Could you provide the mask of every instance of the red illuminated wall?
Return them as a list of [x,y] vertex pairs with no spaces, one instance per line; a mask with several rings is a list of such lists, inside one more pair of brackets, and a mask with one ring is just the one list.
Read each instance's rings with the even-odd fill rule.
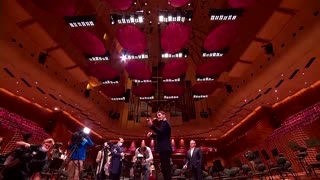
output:
[[[272,157],[271,149],[277,148],[279,152],[284,154],[292,164],[295,171],[302,171],[301,167],[296,159],[296,152],[292,151],[288,146],[289,141],[296,141],[300,146],[307,147],[305,140],[315,138],[320,140],[320,106],[320,102],[314,105],[286,119],[278,129],[274,130],[272,134],[262,143],[254,147],[246,150],[255,151],[259,151],[260,156],[266,165],[267,164],[261,153],[262,149],[266,150],[270,157],[270,161],[275,162],[276,158]],[[308,155],[306,158],[307,163],[316,162],[315,158],[316,154],[320,149],[318,148],[307,148]],[[240,159],[244,163],[249,163],[243,156],[244,152],[239,153],[231,159],[228,160],[231,165],[234,159]]]

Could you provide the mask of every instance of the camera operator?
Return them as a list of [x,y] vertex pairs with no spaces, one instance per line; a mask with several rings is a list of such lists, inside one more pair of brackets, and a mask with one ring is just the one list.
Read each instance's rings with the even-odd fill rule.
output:
[[110,149],[110,144],[109,146],[108,142],[105,142],[101,149],[98,153],[96,159],[96,163],[98,164],[96,170],[96,174],[97,180],[104,180],[106,179],[106,175],[108,175],[108,160],[109,160],[108,156],[111,154]]
[[45,164],[45,163],[47,159],[47,155],[48,151],[52,148],[54,144],[54,140],[50,138],[43,141],[42,145],[32,145],[23,141],[19,141],[15,143],[20,147],[16,149],[15,154],[15,159],[8,164],[6,166],[3,172],[3,180],[24,180],[28,178],[32,180],[40,180],[40,173]]
[[142,172],[143,175],[143,180],[149,180],[150,174],[150,164],[153,159],[153,155],[151,150],[150,147],[143,145],[140,146],[142,147],[137,148],[135,152],[136,160],[136,161],[134,164],[134,173],[135,177],[140,177]]
[[68,179],[71,180],[79,180],[81,172],[83,168],[83,162],[86,158],[86,151],[88,146],[93,146],[94,144],[90,138],[89,139],[88,134],[85,133],[81,131],[79,132],[77,132],[72,135],[71,142],[69,142],[69,150],[71,154],[70,160],[68,166]]

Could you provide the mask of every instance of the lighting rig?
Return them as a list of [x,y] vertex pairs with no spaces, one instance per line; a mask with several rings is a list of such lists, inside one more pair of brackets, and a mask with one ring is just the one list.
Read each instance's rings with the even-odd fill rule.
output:
[[193,95],[193,98],[196,99],[203,99],[208,98],[208,95]]
[[180,97],[178,96],[166,96],[165,94],[164,99],[178,99]]
[[189,50],[190,49],[186,48],[182,50],[181,51],[174,54],[167,53],[163,51],[162,50],[161,57],[165,59],[172,58],[187,58],[189,55]]
[[91,27],[95,26],[96,20],[96,16],[94,15],[86,15],[82,16],[65,16],[64,19],[67,24],[71,27],[73,28],[80,27]]
[[109,59],[109,55],[111,54],[107,53],[101,56],[97,56],[85,55],[86,58],[90,61],[108,61]]
[[211,21],[233,21],[237,19],[237,18],[241,16],[244,10],[245,9],[239,8],[233,8],[229,9],[210,9],[209,12],[209,16]]
[[136,12],[118,13],[111,13],[110,16],[110,23],[113,24],[132,24],[143,23],[144,21],[143,11],[136,11]]
[[191,10],[179,11],[166,11],[162,10],[160,11],[159,12],[159,18],[158,16],[159,23],[179,22],[190,22],[192,21],[193,13]]
[[226,48],[222,50],[213,52],[207,51],[203,48],[202,49],[202,57],[210,57],[208,58],[215,57],[221,57],[225,55],[227,52],[228,54],[229,48]]
[[150,100],[154,99],[154,96],[149,96],[151,97],[139,97],[140,100]]

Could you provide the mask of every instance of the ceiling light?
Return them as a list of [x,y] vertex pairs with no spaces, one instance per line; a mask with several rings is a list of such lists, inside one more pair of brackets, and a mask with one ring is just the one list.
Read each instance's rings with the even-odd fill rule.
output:
[[19,90],[15,91],[18,93],[19,93]]
[[187,18],[189,22],[192,21],[193,14],[191,10],[186,10],[184,11],[160,11],[159,14],[159,21],[160,23],[177,22],[185,22],[185,21]]
[[48,97],[45,96],[44,98],[46,99]]
[[120,56],[121,61],[124,62],[127,60],[127,56],[123,54]]
[[90,61],[108,61],[109,59],[109,53],[107,53],[101,56],[95,56],[85,55],[86,58]]
[[303,84],[307,84],[307,82],[306,82]]
[[199,77],[195,79],[198,81],[214,81],[214,78],[208,77],[206,77],[202,78]]
[[188,3],[188,6],[191,6],[191,3]]
[[180,78],[175,78],[177,79],[163,79],[163,82],[180,82]]
[[154,99],[154,96],[149,96],[151,97],[139,97],[140,100],[150,100]]
[[260,92],[261,92],[261,89],[257,90]]
[[35,98],[32,98],[33,101]]
[[119,84],[119,81],[115,80],[117,81],[106,80],[101,82],[103,83],[101,84]]
[[277,93],[278,92],[276,88],[274,92]]
[[164,52],[161,54],[161,57],[165,59],[170,58],[187,58],[189,55],[189,50],[190,49],[186,48],[182,50],[181,51],[174,54],[171,54]]
[[150,12],[152,11],[148,11],[148,14],[152,13]]
[[68,24],[69,24],[69,26],[73,28],[78,27],[86,27],[95,26],[96,18],[96,16],[92,15],[87,15],[83,16],[68,16],[64,17],[65,22]]
[[201,99],[208,98],[208,95],[193,95],[193,98],[197,99]]
[[178,99],[180,97],[178,96],[166,96],[165,94],[164,99]]
[[282,78],[284,75],[285,74],[281,74]]
[[113,24],[128,24],[143,23],[143,11],[138,11],[134,12],[114,13],[110,14],[110,23]]
[[279,98],[280,97],[275,98],[278,100]]
[[60,109],[58,107],[54,107],[54,111],[59,111]]
[[152,21],[150,21],[149,24],[152,24]]
[[144,5],[148,5],[148,3],[146,1]]
[[116,101],[124,101],[125,99],[125,97],[117,97],[115,98],[111,98],[111,100]]
[[151,83],[153,81],[151,80],[134,80],[135,83]]
[[242,15],[243,11],[243,9],[241,8],[233,8],[231,9],[211,9],[209,10],[209,14],[210,20],[215,21],[225,21],[236,20],[236,18]]
[[18,80],[16,83],[17,84],[19,84]]
[[233,126],[234,124],[235,123],[230,124]]
[[35,80],[35,84],[38,84],[37,80],[36,82]]
[[122,54],[120,58],[122,57],[125,58],[123,57],[127,58],[124,60],[128,60],[126,59],[131,60],[146,59],[150,58],[149,57],[148,52],[147,50],[145,53],[138,55],[132,55],[126,52],[127,51],[122,51],[121,54]]
[[304,75],[304,72],[301,74]]
[[202,48],[202,57],[221,57],[229,51],[229,48],[226,48],[220,51],[211,52],[207,51]]
[[244,102],[248,101],[246,100],[245,98]]

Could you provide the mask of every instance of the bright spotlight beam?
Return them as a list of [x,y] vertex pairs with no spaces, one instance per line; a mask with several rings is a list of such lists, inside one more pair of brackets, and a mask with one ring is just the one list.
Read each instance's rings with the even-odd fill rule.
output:
[[120,56],[121,61],[125,62],[127,60],[127,56],[123,54],[122,53],[121,58]]
[[90,134],[90,130],[91,131],[88,127],[85,127],[83,130],[84,133],[86,134]]

